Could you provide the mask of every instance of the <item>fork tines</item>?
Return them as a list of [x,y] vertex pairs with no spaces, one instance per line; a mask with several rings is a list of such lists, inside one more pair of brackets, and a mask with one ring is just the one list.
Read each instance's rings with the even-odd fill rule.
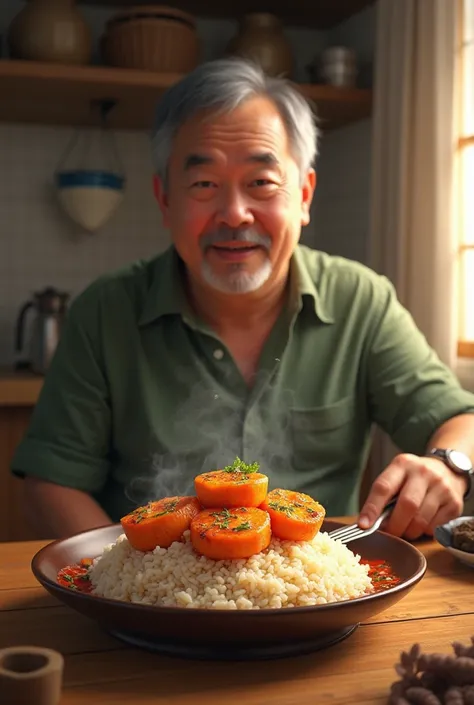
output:
[[344,543],[355,540],[361,537],[366,535],[372,532],[360,528],[357,523],[351,525],[345,526],[327,533],[333,539],[338,540]]

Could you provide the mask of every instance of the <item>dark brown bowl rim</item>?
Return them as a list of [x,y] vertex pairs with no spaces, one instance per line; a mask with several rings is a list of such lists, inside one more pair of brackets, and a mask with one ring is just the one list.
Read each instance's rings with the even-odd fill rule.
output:
[[[427,569],[427,561],[425,556],[414,546],[403,539],[379,530],[365,538],[369,539],[377,534],[387,536],[391,540],[403,546],[405,551],[411,551],[417,556],[419,563],[418,569],[408,578],[397,585],[381,591],[355,598],[323,604],[286,608],[265,608],[245,611],[254,618],[264,619],[276,614],[287,615],[323,612],[345,607],[360,605],[369,602],[374,602],[407,590],[422,579]],[[84,536],[114,526],[119,528],[121,524],[114,524],[95,528],[64,539],[53,540],[39,550],[33,557],[30,564],[32,572],[40,584],[50,586],[54,592],[69,596],[73,595],[76,600],[113,606],[121,605],[125,608],[148,612],[151,610],[172,615],[178,615],[202,613],[208,611],[201,608],[188,608],[159,606],[129,602],[73,591],[69,588],[64,587],[44,575],[38,566],[43,555],[54,546],[80,536]],[[221,610],[226,619],[240,619],[241,610]]]

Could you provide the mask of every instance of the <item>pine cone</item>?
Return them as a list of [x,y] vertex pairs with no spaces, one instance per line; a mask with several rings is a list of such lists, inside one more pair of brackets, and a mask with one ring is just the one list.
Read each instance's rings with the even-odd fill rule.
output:
[[403,679],[393,683],[391,686],[389,699],[388,701],[388,705],[410,705],[409,701],[405,698],[405,693],[407,686]]
[[444,695],[444,705],[464,705],[465,701],[464,696],[462,689],[456,686],[450,686],[446,691]]
[[433,693],[429,690],[420,686],[416,687],[411,687],[406,690],[406,696],[408,700],[411,705],[443,705],[442,701]]
[[445,691],[449,685],[445,678],[441,676],[434,672],[427,671],[419,674],[419,678],[420,684],[427,689],[435,693],[440,693]]
[[452,642],[453,654],[449,655],[437,653],[429,654],[421,654],[420,644],[414,644],[410,650],[401,652],[399,662],[395,666],[396,673],[400,676],[400,680],[392,684],[388,704],[393,705],[474,705],[474,635],[471,639],[471,645],[465,646],[459,642]]
[[435,672],[438,677],[444,677],[451,685],[469,685],[474,684],[474,659],[469,657],[461,656],[444,655],[435,653],[436,654],[422,655],[418,661],[418,670],[423,671]]
[[[474,705],[474,685],[467,685],[462,688],[464,699],[464,705]],[[474,639],[473,642],[474,644]]]
[[452,645],[454,651],[457,656],[465,656],[469,657],[474,658],[474,635],[471,638],[471,646],[465,646],[459,642],[453,642]]
[[389,705],[410,705],[410,703],[404,696],[398,695],[394,696],[393,694],[389,697],[388,704]]
[[453,664],[449,668],[449,674],[450,680],[453,685],[468,686],[474,685],[474,658],[461,656],[456,658]]
[[429,654],[422,654],[418,660],[418,671],[433,671],[440,672],[445,670],[451,666],[459,658],[454,655],[437,653],[433,653]]

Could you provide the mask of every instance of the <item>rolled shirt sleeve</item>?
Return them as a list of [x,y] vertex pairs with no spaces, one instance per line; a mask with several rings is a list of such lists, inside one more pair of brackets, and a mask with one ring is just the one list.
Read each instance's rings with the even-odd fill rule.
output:
[[387,433],[402,451],[417,454],[423,454],[432,435],[444,422],[457,415],[465,413],[474,413],[474,395],[463,389],[453,372],[440,360],[416,325],[411,315],[398,301],[393,286],[382,277],[381,283],[385,283],[380,292],[378,313],[374,318],[374,331],[368,356],[368,374],[369,402],[372,420]]

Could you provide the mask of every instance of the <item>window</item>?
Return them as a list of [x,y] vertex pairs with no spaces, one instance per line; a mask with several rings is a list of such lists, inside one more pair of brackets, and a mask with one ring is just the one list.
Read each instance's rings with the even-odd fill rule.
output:
[[459,99],[458,104],[458,146],[456,163],[456,205],[459,239],[459,316],[458,353],[459,357],[474,357],[474,0],[463,0],[459,3],[462,10],[460,14],[460,35],[458,61],[458,76],[457,85]]

